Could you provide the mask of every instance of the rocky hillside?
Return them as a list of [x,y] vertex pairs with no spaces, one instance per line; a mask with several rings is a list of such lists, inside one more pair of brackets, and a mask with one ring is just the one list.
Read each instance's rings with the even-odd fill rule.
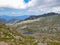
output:
[[0,44],[2,44],[3,45],[4,42],[4,45],[5,45],[5,44],[8,45],[60,45],[60,15],[58,14],[53,14],[53,16],[50,12],[48,15],[50,16],[44,16],[30,20],[26,20],[21,22],[16,23],[18,22],[10,24],[1,24],[0,27]]
[[35,42],[35,38],[30,36],[26,36],[20,33],[17,32],[19,31],[13,30],[11,29],[4,24],[0,24],[0,45],[37,45],[33,42]]
[[16,28],[18,30],[25,30],[26,32],[26,30],[30,32],[30,31],[33,32],[40,32],[38,33],[42,32],[44,33],[48,33],[52,32],[50,33],[56,32],[60,32],[60,15],[58,14],[56,15],[49,16],[43,17],[41,17],[36,19],[23,21],[19,23],[12,24],[12,27]]
[[[22,34],[27,35],[27,34],[36,38],[35,38],[38,41],[38,45],[42,45],[44,43],[44,45],[46,44],[46,45],[60,45],[60,15],[59,14],[56,14],[56,15],[51,15],[51,16],[49,15],[49,16],[43,16],[43,17],[40,17],[36,19],[32,19],[32,20],[26,20],[26,21],[23,21],[19,23],[14,24],[10,25],[11,28],[13,29],[15,29],[19,31],[23,30],[24,32],[22,32]],[[11,27],[11,26],[13,26]],[[12,27],[13,27],[13,28]],[[42,43],[42,44],[41,43]]]

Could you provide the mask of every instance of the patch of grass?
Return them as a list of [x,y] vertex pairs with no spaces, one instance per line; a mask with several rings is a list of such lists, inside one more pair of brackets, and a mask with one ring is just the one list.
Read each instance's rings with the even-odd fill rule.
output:
[[58,42],[49,42],[48,45],[60,45],[60,43]]

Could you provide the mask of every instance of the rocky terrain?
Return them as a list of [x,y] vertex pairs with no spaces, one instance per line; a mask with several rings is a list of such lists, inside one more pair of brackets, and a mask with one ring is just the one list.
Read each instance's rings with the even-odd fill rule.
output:
[[0,45],[60,45],[60,14],[54,13],[50,13],[46,14],[42,15],[44,16],[40,16],[40,15],[36,17],[37,16],[32,16],[32,18],[30,17],[21,22],[16,23],[18,22],[16,22],[11,24],[7,23],[9,24],[0,24]]

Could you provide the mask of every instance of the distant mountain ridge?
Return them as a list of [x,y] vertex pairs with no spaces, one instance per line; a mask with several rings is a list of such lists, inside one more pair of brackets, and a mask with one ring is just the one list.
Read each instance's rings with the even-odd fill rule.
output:
[[7,23],[13,23],[17,21],[19,22],[27,20],[31,20],[36,19],[42,17],[51,16],[56,15],[60,15],[60,14],[52,12],[48,13],[40,15],[30,15],[32,16],[28,15],[18,16],[13,16],[1,15],[0,18],[0,22]]
[[49,13],[48,13],[40,15],[33,15],[25,19],[25,20],[29,20],[36,19],[42,17],[50,16],[55,15],[60,15],[57,13],[51,12]]
[[9,20],[14,19],[23,20],[28,17],[30,17],[28,15],[18,16],[13,16],[1,15],[0,18],[3,18]]
[[0,18],[0,22],[3,21],[4,22],[5,21],[7,23],[12,23],[16,21],[17,20],[21,21],[27,18],[28,17],[30,17],[28,15],[18,16],[13,16],[1,15]]

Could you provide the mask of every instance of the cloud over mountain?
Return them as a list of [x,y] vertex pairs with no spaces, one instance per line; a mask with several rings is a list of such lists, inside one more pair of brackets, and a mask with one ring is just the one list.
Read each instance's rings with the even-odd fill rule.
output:
[[34,11],[46,13],[49,12],[60,12],[59,8],[60,10],[60,0],[33,0],[30,2],[29,3],[32,8],[28,9],[31,11],[33,11],[36,12]]
[[[22,10],[23,11],[18,12],[17,10],[16,12],[16,10],[12,12],[14,15],[17,15],[17,12],[20,14],[18,15],[36,15],[45,13],[50,12],[56,12],[60,13],[60,0],[31,0],[27,3],[23,0],[0,0],[0,10],[2,7],[6,8],[10,8]],[[3,11],[2,15],[4,13]],[[12,14],[9,12],[8,12],[8,13]],[[25,14],[23,14],[23,13],[24,13]]]

